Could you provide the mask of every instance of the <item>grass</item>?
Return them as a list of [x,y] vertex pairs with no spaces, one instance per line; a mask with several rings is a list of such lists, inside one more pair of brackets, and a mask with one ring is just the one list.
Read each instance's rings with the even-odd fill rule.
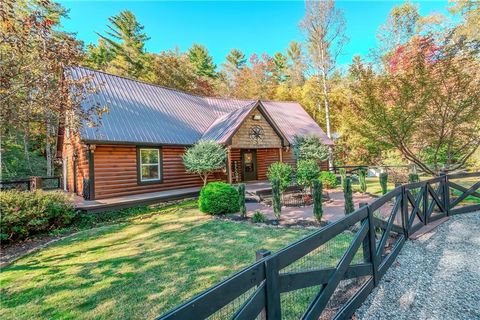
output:
[[[367,177],[366,180],[367,188],[367,192],[374,195],[378,196],[382,196],[382,191],[378,177]],[[352,183],[353,191],[356,192],[361,192],[360,187],[360,185],[358,181],[356,181]],[[392,191],[395,187],[393,183],[388,183],[387,186],[387,191]]]
[[106,215],[100,219],[84,218],[85,224],[102,223],[100,227],[81,231],[38,252],[27,256],[2,270],[0,276],[1,302],[0,315],[2,319],[119,319],[153,318],[184,301],[253,262],[256,250],[264,248],[274,251],[312,232],[305,229],[282,229],[259,227],[247,224],[218,220],[198,212],[195,201],[180,205],[164,209],[136,209]]

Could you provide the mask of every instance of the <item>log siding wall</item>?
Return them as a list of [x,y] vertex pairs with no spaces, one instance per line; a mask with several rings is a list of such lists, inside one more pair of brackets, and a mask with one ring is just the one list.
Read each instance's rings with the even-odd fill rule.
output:
[[89,174],[88,155],[87,146],[81,143],[78,136],[70,136],[67,140],[67,137],[64,141],[62,153],[62,158],[67,160],[67,190],[73,193],[75,188],[74,187],[74,180],[75,182],[74,173],[75,175],[74,166],[74,154],[78,155],[77,156],[76,169],[76,185],[77,195],[83,195],[83,186],[84,180],[89,178]]
[[[186,173],[181,156],[185,152],[185,148],[181,147],[161,147],[162,169],[163,173],[162,182],[146,184],[139,184],[137,177],[137,147],[134,145],[97,145],[94,156],[95,198],[99,199],[118,196],[123,196],[143,193],[161,191],[173,189],[201,186],[203,182],[198,175]],[[211,176],[210,181],[225,180],[225,175],[222,171]]]

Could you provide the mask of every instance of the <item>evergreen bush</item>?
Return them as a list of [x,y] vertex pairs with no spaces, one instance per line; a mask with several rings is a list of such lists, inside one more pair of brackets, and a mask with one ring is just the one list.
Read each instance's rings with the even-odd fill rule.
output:
[[200,193],[199,202],[199,208],[202,212],[211,214],[216,215],[223,214],[234,213],[239,211],[239,194],[236,189],[232,186],[226,183],[220,182],[212,182],[203,187]]
[[321,221],[323,215],[322,200],[322,183],[319,179],[315,179],[313,182],[313,209],[314,215],[318,222],[322,222]]
[[245,183],[244,185],[243,183],[238,185],[238,190],[239,198],[238,196],[239,202],[239,208],[240,216],[244,218],[246,215],[247,211],[245,203]]
[[382,191],[382,195],[385,195],[387,192],[388,177],[388,173],[386,172],[381,172],[379,176],[379,181]]
[[345,186],[345,180],[347,176],[347,172],[345,168],[340,168],[339,171],[341,178],[341,184],[343,190]]
[[353,212],[354,211],[354,207],[352,193],[352,189],[351,180],[348,176],[345,181],[344,195],[345,203],[345,214],[349,214]]
[[359,170],[359,177],[360,189],[364,194],[367,190],[367,185],[366,180],[367,170],[364,168],[363,168]]
[[260,211],[256,210],[258,211],[255,211],[252,217],[252,222],[257,223],[265,223],[267,221],[267,217]]
[[280,185],[280,179],[274,179],[272,182],[272,202],[274,213],[278,221],[279,218],[280,220],[281,208],[281,201],[280,192],[281,194]]

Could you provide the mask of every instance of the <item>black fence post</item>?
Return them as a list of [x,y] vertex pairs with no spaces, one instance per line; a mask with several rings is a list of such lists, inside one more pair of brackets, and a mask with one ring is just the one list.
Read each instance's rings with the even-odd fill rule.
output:
[[264,261],[265,268],[266,282],[266,320],[272,320],[281,319],[281,306],[279,286],[279,280],[278,259],[274,256]]
[[371,207],[367,205],[367,212],[368,216],[367,216],[369,227],[367,237],[369,240],[369,246],[368,244],[369,252],[369,257],[370,261],[372,264],[372,275],[374,283],[374,286],[377,286],[380,279],[379,280],[378,271],[378,262],[376,254],[376,241],[375,228],[373,212],[370,208]]
[[[256,261],[257,261],[261,260],[270,255],[271,255],[271,251],[265,249],[261,249],[256,251]],[[267,309],[263,308],[259,315],[259,319],[261,320],[265,320],[267,319],[266,310]],[[267,299],[264,300],[267,301]]]
[[[363,259],[365,263],[371,262],[370,251],[370,240],[368,236],[364,239],[362,246],[363,258]],[[369,205],[365,202],[361,202],[360,204],[359,202],[359,208],[361,208]]]
[[407,240],[409,236],[408,224],[409,218],[408,205],[408,201],[406,193],[407,192],[406,188],[402,185],[401,192],[401,197],[402,197],[401,201],[401,205],[402,221],[405,239]]
[[450,197],[449,186],[448,177],[445,172],[443,172],[439,174],[442,176],[443,176],[443,180],[441,182],[443,185],[443,203],[446,213],[447,216],[450,216]]
[[429,183],[427,182],[426,181],[424,186],[423,203],[423,209],[424,225],[427,225],[428,223],[428,215],[427,217],[428,211],[428,189]]

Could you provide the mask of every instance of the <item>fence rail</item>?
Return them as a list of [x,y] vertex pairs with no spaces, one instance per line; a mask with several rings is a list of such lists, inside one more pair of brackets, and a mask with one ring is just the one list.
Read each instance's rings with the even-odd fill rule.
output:
[[0,181],[0,190],[11,190],[30,191],[35,189],[52,190],[61,188],[60,177],[56,176],[46,177],[32,177],[28,179],[13,180],[5,181]]
[[[467,173],[465,174],[445,175],[428,180],[399,186],[385,195],[371,203],[367,204],[345,217],[331,224],[271,255],[267,253],[262,254],[260,260],[197,296],[158,318],[162,320],[185,319],[280,319],[284,318],[319,319],[345,319],[351,317],[355,311],[363,302],[394,261],[405,242],[414,232],[431,222],[450,215],[480,210],[480,173]],[[350,285],[348,293],[342,289]],[[336,303],[335,308],[328,307]],[[334,256],[334,261],[328,261]]]

